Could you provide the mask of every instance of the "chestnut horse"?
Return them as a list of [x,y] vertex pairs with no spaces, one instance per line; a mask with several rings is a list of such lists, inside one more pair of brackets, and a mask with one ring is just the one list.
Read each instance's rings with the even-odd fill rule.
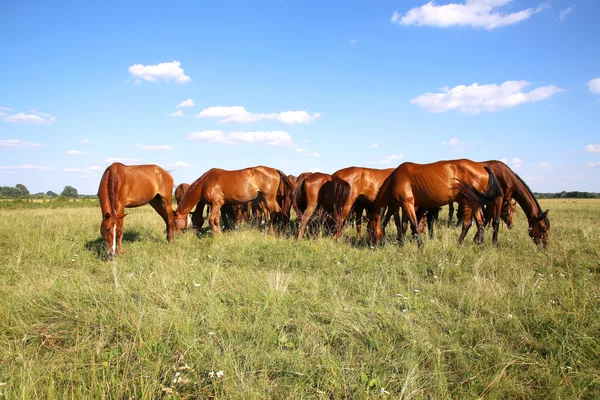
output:
[[313,173],[304,173],[299,176],[292,195],[294,203],[294,207],[299,210],[298,218],[300,218],[300,225],[297,240],[302,240],[306,227],[314,212],[316,211],[327,213],[325,224],[329,231],[333,222],[330,217],[333,213],[333,185],[331,175],[318,172]]
[[[369,232],[373,243],[378,244],[382,236],[381,223],[382,209],[388,207],[386,217],[402,207],[403,215],[408,216],[412,231],[416,233],[417,243],[422,247],[422,239],[416,228],[418,224],[416,207],[426,210],[438,208],[451,202],[458,201],[464,205],[464,214],[463,227],[458,243],[462,243],[472,223],[472,216],[485,204],[495,204],[493,227],[494,225],[493,244],[497,247],[497,230],[503,193],[494,175],[489,168],[470,160],[462,159],[461,160],[441,161],[429,164],[420,164],[405,162],[395,169],[382,186],[375,201],[373,217],[369,223]],[[479,243],[483,242],[483,221],[477,220],[478,230],[475,241]],[[398,234],[399,243],[403,244],[403,232],[399,229]]]
[[174,194],[174,195],[178,206],[186,192],[189,189],[190,185],[186,183],[180,183],[176,188]]
[[262,209],[270,214],[270,234],[274,233],[274,218],[281,210],[276,200],[281,179],[291,188],[291,184],[285,174],[279,170],[263,166],[258,166],[244,169],[231,171],[214,168],[208,171],[195,181],[191,185],[174,214],[174,224],[176,230],[184,230],[187,224],[187,216],[192,208],[197,205],[194,217],[200,216],[196,225],[202,226],[203,222],[202,211],[207,203],[211,207],[209,223],[214,233],[221,234],[220,221],[220,209],[225,204],[243,204],[257,199]]
[[[380,169],[357,167],[349,167],[337,171],[332,174],[333,188],[334,193],[336,233],[334,237],[339,239],[344,223],[354,205],[355,209],[355,216],[357,235],[360,239],[362,224],[362,216],[364,208],[370,214],[378,193],[383,183],[394,170],[394,168],[384,169]],[[399,213],[395,214],[395,222],[398,229],[400,221]]]
[[150,204],[165,221],[168,241],[173,242],[172,190],[173,186],[173,177],[158,165],[146,165],[126,166],[120,163],[114,163],[105,170],[99,186],[98,193],[103,218],[100,230],[105,241],[108,257],[113,257],[115,253],[122,254],[123,220],[126,215],[124,209]]

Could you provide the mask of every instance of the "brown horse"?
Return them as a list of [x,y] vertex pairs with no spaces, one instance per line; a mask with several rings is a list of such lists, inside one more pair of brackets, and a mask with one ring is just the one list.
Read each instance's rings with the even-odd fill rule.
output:
[[[403,214],[408,216],[412,231],[416,233],[418,245],[422,247],[422,240],[417,228],[418,221],[416,207],[426,210],[435,209],[454,201],[458,201],[464,204],[464,214],[463,227],[458,243],[462,243],[472,223],[472,216],[485,204],[495,204],[494,229],[498,225],[502,198],[503,193],[493,173],[487,168],[478,163],[464,159],[460,160],[440,161],[429,164],[420,164],[405,162],[395,169],[382,186],[375,202],[373,217],[369,223],[369,232],[373,243],[378,244],[382,236],[381,223],[382,208],[388,207],[386,217],[402,207]],[[478,227],[478,232],[475,238],[476,242],[483,243],[483,221],[476,219]],[[399,229],[398,234],[399,243],[403,244],[403,232]],[[493,235],[493,244],[497,246],[497,228]]]
[[[550,228],[550,222],[547,216],[549,210],[543,211],[535,197],[525,182],[505,164],[500,161],[492,160],[480,163],[489,168],[497,178],[498,182],[504,193],[502,204],[502,214],[506,215],[507,219],[503,218],[509,228],[512,226],[512,219],[511,210],[514,214],[514,207],[510,200],[514,198],[524,211],[528,219],[529,227],[529,235],[536,244],[542,244],[543,248],[547,248],[548,242],[548,232]],[[491,217],[492,211],[486,210],[485,215],[486,225]]]
[[108,257],[113,257],[115,253],[122,254],[123,220],[126,215],[124,209],[150,204],[165,221],[168,241],[173,242],[172,190],[173,186],[173,179],[170,174],[157,165],[148,165],[126,166],[120,163],[113,163],[105,171],[101,179],[98,192],[103,219],[100,228],[101,234],[105,241]]
[[[394,168],[384,169],[380,169],[357,167],[349,167],[337,171],[332,175],[335,209],[334,213],[335,217],[336,229],[335,238],[339,238],[344,223],[354,205],[355,211],[355,216],[357,235],[360,239],[361,234],[363,209],[370,213],[378,193],[383,183],[394,170]],[[395,217],[395,221],[398,229],[400,220],[398,212]]]
[[184,195],[187,191],[189,189],[190,185],[186,183],[182,183],[177,186],[175,190],[174,195],[176,199],[177,204],[178,206],[180,202]]
[[200,215],[197,225],[202,226],[203,220],[202,211],[207,203],[211,207],[209,223],[214,233],[221,234],[220,221],[220,209],[225,204],[243,204],[257,199],[262,209],[270,214],[270,233],[274,234],[274,219],[276,214],[282,210],[277,203],[277,196],[279,185],[281,180],[285,181],[287,186],[291,187],[289,180],[283,172],[269,167],[259,166],[238,170],[231,171],[213,168],[205,173],[192,184],[174,213],[175,230],[184,230],[187,224],[187,216],[192,208],[197,205],[195,216]]
[[294,203],[294,207],[299,210],[300,225],[297,240],[302,240],[306,227],[314,212],[317,211],[327,213],[325,224],[327,228],[331,228],[333,221],[330,220],[333,213],[333,185],[331,175],[318,172],[313,173],[304,173],[299,176],[292,195]]

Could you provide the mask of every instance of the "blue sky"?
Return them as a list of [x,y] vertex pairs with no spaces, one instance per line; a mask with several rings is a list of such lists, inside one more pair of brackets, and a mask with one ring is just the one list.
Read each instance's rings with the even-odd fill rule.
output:
[[425,162],[466,157],[475,160],[504,159],[535,191],[600,190],[600,1],[468,0],[405,0],[387,1],[234,0],[217,2],[26,2],[1,3],[0,10],[0,185],[25,184],[31,192],[60,191],[67,184],[86,194],[95,194],[102,172],[116,158],[128,164],[155,163],[171,171],[176,182],[191,182],[211,167],[235,169],[256,165],[270,165],[293,175],[312,169],[330,173],[347,166],[394,167],[405,161]]

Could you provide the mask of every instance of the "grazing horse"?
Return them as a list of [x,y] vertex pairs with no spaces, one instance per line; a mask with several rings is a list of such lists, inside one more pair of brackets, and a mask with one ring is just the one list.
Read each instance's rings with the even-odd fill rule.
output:
[[299,210],[300,226],[297,241],[303,238],[306,227],[316,209],[320,212],[324,211],[329,216],[325,216],[326,228],[331,228],[332,222],[330,216],[333,212],[333,185],[331,175],[318,172],[313,173],[304,173],[299,176],[292,195],[294,203],[294,207]]
[[105,170],[100,182],[98,193],[103,218],[100,229],[106,245],[108,257],[113,257],[115,253],[122,254],[123,220],[126,215],[124,209],[150,204],[165,221],[168,241],[173,242],[172,190],[173,186],[173,177],[158,165],[146,165],[126,166],[120,163],[114,163]]
[[178,206],[186,192],[189,189],[190,185],[186,183],[180,183],[176,188],[174,194],[174,195]]
[[231,171],[213,168],[205,173],[192,184],[174,213],[174,224],[176,230],[184,230],[187,224],[187,216],[192,208],[197,205],[195,216],[200,215],[196,224],[201,227],[203,222],[202,211],[207,203],[211,207],[209,223],[214,233],[221,234],[219,211],[224,204],[244,204],[256,199],[264,211],[270,214],[270,233],[274,234],[274,221],[276,214],[282,210],[277,203],[277,194],[281,179],[291,188],[291,184],[285,174],[279,170],[263,166],[258,166],[239,170]]
[[[464,214],[463,227],[458,243],[462,243],[472,223],[471,217],[485,204],[495,204],[493,244],[497,247],[497,227],[499,223],[500,210],[503,193],[493,173],[487,168],[478,163],[464,159],[460,160],[440,161],[429,164],[420,164],[405,162],[395,169],[382,186],[375,201],[373,217],[369,223],[369,231],[372,243],[378,244],[382,236],[381,223],[382,209],[388,207],[386,217],[402,207],[403,215],[408,216],[412,231],[416,233],[417,243],[422,247],[422,240],[417,228],[417,216],[416,207],[426,210],[438,208],[451,202],[458,201],[464,205]],[[477,219],[478,232],[474,240],[479,243],[483,242],[483,222]],[[403,232],[399,229],[398,234],[399,243],[403,244]]]
[[[357,235],[360,239],[361,234],[363,209],[366,209],[368,214],[370,214],[378,193],[383,183],[394,170],[394,168],[384,169],[380,169],[357,167],[349,167],[336,171],[332,175],[335,209],[334,213],[335,217],[336,228],[335,239],[339,238],[345,221],[354,205]],[[395,222],[399,230],[400,220],[398,212],[395,216]]]
[[[535,197],[525,182],[504,163],[500,161],[492,160],[479,163],[489,168],[497,178],[498,182],[504,193],[502,204],[502,213],[507,218],[503,218],[509,228],[512,226],[512,213],[514,213],[514,207],[511,202],[513,198],[521,207],[524,211],[528,219],[529,227],[529,235],[536,244],[541,244],[545,250],[548,244],[548,232],[550,228],[550,222],[547,216],[549,210],[543,211]],[[491,211],[486,209],[485,215],[486,225],[490,218]]]

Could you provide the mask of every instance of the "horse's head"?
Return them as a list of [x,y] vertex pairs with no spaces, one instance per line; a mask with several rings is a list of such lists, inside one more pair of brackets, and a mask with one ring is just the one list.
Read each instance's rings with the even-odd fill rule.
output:
[[529,235],[537,245],[541,243],[543,248],[546,249],[548,244],[548,232],[550,228],[550,223],[547,216],[549,210],[545,210],[540,216],[532,216],[529,222]]
[[175,232],[184,231],[186,228],[188,224],[189,214],[187,213],[180,213],[175,210],[174,212],[173,210],[173,222],[174,230]]
[[515,210],[515,203],[510,201],[508,201],[503,204],[501,212],[501,218],[510,230],[513,226],[514,220],[513,221]]
[[117,246],[117,236],[121,233],[117,231],[118,221],[126,216],[128,214],[117,215],[113,215],[109,213],[104,213],[100,228],[101,234],[104,239],[107,251],[107,256],[110,258],[114,257],[116,252]]

